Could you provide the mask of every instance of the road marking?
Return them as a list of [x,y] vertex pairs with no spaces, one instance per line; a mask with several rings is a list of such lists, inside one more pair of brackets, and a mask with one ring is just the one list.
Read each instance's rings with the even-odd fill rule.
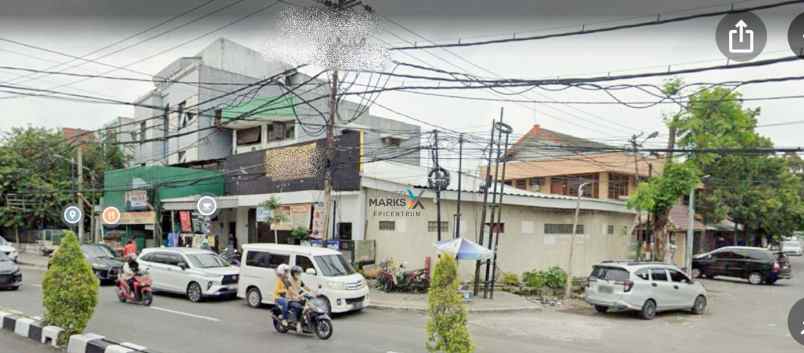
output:
[[39,288],[43,287],[42,286],[41,284],[31,284],[31,286]]
[[211,317],[192,314],[159,307],[152,306],[149,308],[156,310],[175,314],[194,318],[211,321],[214,322],[219,322],[220,320],[216,318]]

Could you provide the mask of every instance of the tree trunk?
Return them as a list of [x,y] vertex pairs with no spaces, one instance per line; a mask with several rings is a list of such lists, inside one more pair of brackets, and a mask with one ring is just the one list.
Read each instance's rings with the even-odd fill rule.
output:
[[667,225],[669,221],[669,211],[664,213],[657,213],[653,225],[654,244],[653,255],[653,259],[661,259],[667,263],[667,258],[670,254],[668,248]]

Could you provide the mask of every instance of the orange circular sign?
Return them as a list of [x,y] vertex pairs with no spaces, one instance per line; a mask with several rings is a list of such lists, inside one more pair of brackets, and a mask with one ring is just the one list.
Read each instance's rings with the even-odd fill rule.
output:
[[105,208],[102,212],[101,217],[104,224],[115,225],[120,221],[121,215],[120,211],[115,207],[110,207]]

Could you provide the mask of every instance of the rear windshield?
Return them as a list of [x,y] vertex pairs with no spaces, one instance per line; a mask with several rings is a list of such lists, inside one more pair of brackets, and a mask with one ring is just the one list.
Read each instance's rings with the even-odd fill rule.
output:
[[799,247],[802,245],[797,241],[786,241],[781,244],[785,247]]
[[612,281],[623,282],[629,279],[629,273],[627,270],[620,268],[599,266],[595,266],[590,276],[592,278]]

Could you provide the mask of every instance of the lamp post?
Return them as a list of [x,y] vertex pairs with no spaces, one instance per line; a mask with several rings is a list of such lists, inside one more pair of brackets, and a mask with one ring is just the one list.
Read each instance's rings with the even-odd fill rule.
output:
[[580,206],[580,202],[584,187],[590,184],[592,184],[589,182],[579,184],[578,189],[576,203],[571,240],[570,241],[569,256],[569,260],[567,269],[567,276],[565,285],[565,289],[564,298],[569,300],[571,293],[572,278],[573,266],[573,260],[575,244],[579,219]]
[[[688,210],[688,226],[686,238],[685,255],[685,267],[689,276],[692,277],[692,264],[694,241],[694,237],[695,199],[695,192],[697,185],[696,185],[691,188],[689,195]],[[703,183],[710,177],[707,175],[701,178]]]

